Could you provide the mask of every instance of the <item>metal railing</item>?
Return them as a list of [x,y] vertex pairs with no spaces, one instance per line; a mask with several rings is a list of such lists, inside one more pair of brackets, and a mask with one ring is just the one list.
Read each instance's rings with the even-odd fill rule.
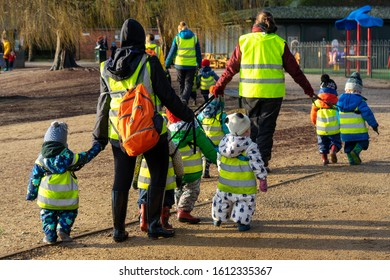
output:
[[[368,57],[367,53],[368,41],[361,41],[359,45],[354,41],[349,42],[348,47],[345,41],[340,41],[336,44],[335,40],[331,42],[324,41],[320,42],[300,42],[296,48],[292,49],[292,52],[299,51],[300,61],[300,66],[305,73],[311,73],[315,74],[328,72],[333,75],[343,75],[347,76],[354,71],[359,71],[363,76],[381,79],[390,79],[390,40],[379,40],[371,42],[371,56]],[[349,54],[347,55],[347,48],[349,48]],[[369,58],[371,63],[368,62]]]

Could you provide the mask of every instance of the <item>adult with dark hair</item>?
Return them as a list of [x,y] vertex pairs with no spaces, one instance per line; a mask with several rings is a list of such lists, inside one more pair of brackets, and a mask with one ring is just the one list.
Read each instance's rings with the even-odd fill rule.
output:
[[[113,237],[114,241],[119,242],[125,241],[129,236],[125,229],[125,223],[128,201],[129,190],[132,182],[136,160],[136,157],[129,156],[121,149],[116,127],[118,107],[127,88],[132,88],[137,82],[142,81],[151,95],[153,101],[157,102],[157,108],[163,105],[187,122],[193,121],[195,115],[187,106],[183,105],[181,101],[167,81],[164,71],[157,57],[145,54],[145,34],[144,29],[140,23],[133,19],[127,19],[123,24],[121,32],[120,45],[113,60],[108,60],[101,63],[101,94],[98,101],[96,120],[93,134],[94,140],[100,143],[104,148],[110,141],[114,158],[114,181],[112,191],[112,211],[114,228]],[[160,237],[174,237],[174,231],[165,229],[161,226],[160,219],[168,169],[169,156],[166,124],[164,123],[158,143],[152,148],[143,154],[149,169],[151,179],[147,195],[147,206],[148,236],[153,239]]]
[[169,53],[165,61],[165,65],[168,70],[170,66],[173,62],[177,71],[177,75],[179,83],[180,92],[180,96],[184,104],[188,104],[191,94],[194,82],[194,77],[198,68],[201,66],[202,56],[199,42],[197,37],[188,27],[186,23],[183,21],[179,23],[178,29],[178,33],[173,40],[171,48]]
[[313,97],[314,91],[308,80],[301,70],[290,50],[285,40],[275,34],[277,27],[271,13],[264,11],[260,11],[257,16],[251,33],[243,35],[239,38],[239,42],[231,56],[224,71],[213,90],[215,96],[222,95],[226,86],[232,79],[235,74],[240,73],[239,95],[242,97],[242,102],[251,120],[251,139],[258,144],[264,163],[269,171],[268,165],[271,158],[271,154],[273,145],[273,136],[276,126],[277,117],[278,117],[285,92],[285,81],[284,70],[291,75],[295,82],[301,86],[307,96]]

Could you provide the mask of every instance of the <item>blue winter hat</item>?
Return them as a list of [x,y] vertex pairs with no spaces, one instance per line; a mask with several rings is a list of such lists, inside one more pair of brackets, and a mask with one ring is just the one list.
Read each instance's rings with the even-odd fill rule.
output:
[[357,72],[353,72],[347,81],[345,85],[345,91],[347,91],[347,90],[355,92],[360,93],[363,91],[363,83],[359,73]]
[[321,81],[319,93],[332,93],[337,95],[337,86],[334,80],[332,80],[328,74],[323,74],[321,77]]
[[68,127],[66,123],[65,122],[53,121],[47,131],[44,137],[44,142],[53,141],[62,143],[65,146],[67,146],[67,141]]

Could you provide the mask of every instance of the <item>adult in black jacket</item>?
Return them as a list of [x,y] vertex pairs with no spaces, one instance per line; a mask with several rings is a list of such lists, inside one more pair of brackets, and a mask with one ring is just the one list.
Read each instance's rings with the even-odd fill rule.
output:
[[[114,229],[113,239],[117,242],[121,242],[127,240],[128,234],[125,230],[125,221],[127,209],[129,190],[132,182],[136,159],[127,155],[121,149],[110,120],[115,114],[115,110],[111,107],[113,96],[109,94],[111,86],[128,85],[128,81],[135,80],[133,76],[141,60],[145,55],[145,33],[141,24],[133,19],[127,19],[122,26],[120,42],[120,48],[117,49],[113,61],[107,60],[101,64],[101,94],[98,101],[96,119],[93,135],[94,139],[104,147],[110,142],[112,147],[114,159],[114,180],[112,192],[112,209]],[[160,135],[160,141],[152,148],[143,154],[148,165],[151,176],[151,183],[148,189],[147,208],[148,230],[148,236],[153,239],[160,237],[170,237],[174,236],[174,231],[165,229],[161,226],[160,219],[169,159],[167,133]],[[194,119],[194,113],[185,105],[181,101],[168,82],[166,75],[157,57],[152,55],[148,60],[153,93],[157,96],[163,106],[167,107],[171,112],[185,121],[189,122]]]

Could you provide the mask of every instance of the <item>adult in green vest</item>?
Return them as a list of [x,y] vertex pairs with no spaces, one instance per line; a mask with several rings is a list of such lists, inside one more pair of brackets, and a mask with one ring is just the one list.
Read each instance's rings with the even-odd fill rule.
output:
[[[128,237],[128,233],[125,229],[125,222],[127,210],[129,190],[131,186],[137,157],[131,157],[122,151],[115,128],[119,104],[127,88],[132,88],[136,83],[141,64],[147,55],[147,60],[145,64],[146,75],[142,75],[144,85],[148,87],[149,92],[157,102],[173,111],[185,121],[190,122],[194,120],[194,114],[191,109],[184,105],[169,84],[161,64],[156,56],[148,56],[145,52],[145,31],[141,24],[133,19],[127,19],[122,26],[120,42],[120,48],[116,50],[115,60],[107,60],[101,64],[101,94],[98,101],[95,127],[93,132],[94,140],[99,142],[104,148],[110,141],[114,158],[114,181],[112,191],[112,209],[114,229],[113,239],[117,242],[124,242]],[[166,132],[161,134],[158,143],[152,148],[143,154],[149,168],[151,179],[147,196],[148,237],[155,239],[159,237],[174,237],[174,231],[164,229],[160,223],[160,219],[168,169],[169,156],[166,129],[162,130]]]
[[242,97],[242,103],[248,114],[251,120],[251,139],[258,144],[264,163],[269,171],[268,165],[271,157],[273,142],[273,136],[276,126],[277,117],[278,117],[285,92],[285,81],[284,70],[292,76],[295,82],[301,86],[307,96],[313,97],[314,91],[312,87],[291,53],[287,44],[284,39],[275,34],[277,28],[272,14],[266,11],[258,12],[252,32],[241,36],[238,44],[233,52],[225,70],[216,84],[213,90],[215,96],[222,95],[226,86],[232,79],[235,74],[240,73],[239,95]]
[[166,59],[165,65],[168,70],[170,66],[173,62],[176,69],[179,83],[180,92],[180,96],[184,104],[188,104],[191,94],[194,81],[194,78],[197,68],[200,68],[202,58],[200,46],[198,38],[188,27],[186,23],[183,20],[178,27],[178,33],[173,40],[171,48],[169,53]]

